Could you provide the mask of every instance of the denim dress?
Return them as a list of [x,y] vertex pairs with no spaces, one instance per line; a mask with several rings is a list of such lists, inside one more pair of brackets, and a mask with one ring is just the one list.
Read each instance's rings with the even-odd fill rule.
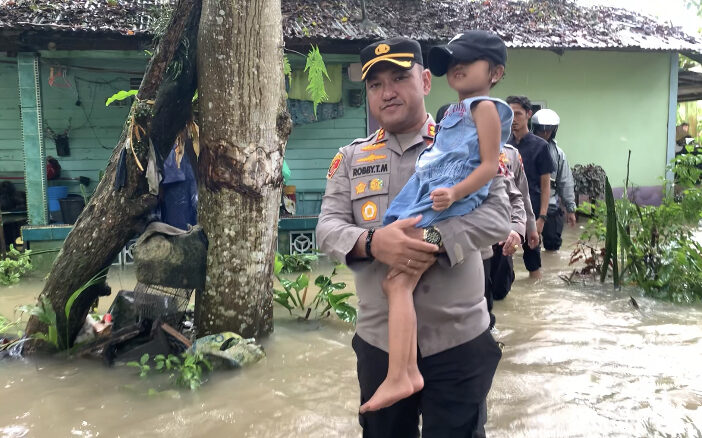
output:
[[503,100],[481,96],[466,99],[450,107],[441,121],[434,143],[420,154],[415,165],[415,172],[391,203],[387,210],[383,220],[384,226],[397,220],[416,216],[422,214],[422,219],[416,227],[426,227],[450,217],[465,215],[480,205],[488,195],[490,182],[475,192],[455,202],[447,210],[437,211],[432,209],[433,202],[430,198],[431,192],[438,188],[452,187],[466,178],[481,163],[477,129],[471,113],[471,106],[480,101],[489,100],[495,103],[501,122],[500,151],[510,135],[513,113],[509,105]]

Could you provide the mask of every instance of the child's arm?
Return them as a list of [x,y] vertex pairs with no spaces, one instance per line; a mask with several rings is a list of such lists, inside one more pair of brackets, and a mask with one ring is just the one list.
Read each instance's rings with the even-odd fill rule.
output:
[[475,192],[494,178],[497,173],[498,166],[499,146],[501,134],[501,121],[495,103],[491,101],[485,100],[474,105],[471,111],[477,130],[478,135],[481,164],[469,175],[464,180],[452,187],[435,189],[430,196],[433,202],[432,208],[437,211],[445,210],[453,203]]

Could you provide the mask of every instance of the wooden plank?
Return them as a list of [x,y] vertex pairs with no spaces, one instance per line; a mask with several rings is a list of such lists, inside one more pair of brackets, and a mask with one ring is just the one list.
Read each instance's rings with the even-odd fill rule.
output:
[[289,149],[332,149],[336,150],[340,147],[347,145],[355,138],[348,139],[320,140],[313,139],[303,140],[289,140],[287,147]]
[[290,185],[296,185],[296,190],[301,191],[309,190],[310,191],[324,191],[326,186],[326,178],[322,179],[306,180],[297,180],[291,177]]
[[107,164],[107,160],[63,160],[65,161],[60,161],[62,168],[68,171],[95,171],[106,168]]
[[327,171],[330,164],[330,159],[316,159],[311,157],[307,159],[286,159],[288,165],[292,171],[301,170],[322,170],[325,172]]
[[306,148],[302,149],[286,147],[285,160],[306,159],[310,157],[322,158],[327,159],[329,165],[331,160],[338,151],[338,147],[320,148]]
[[161,328],[164,332],[173,337],[183,344],[187,348],[185,349],[192,347],[192,342],[178,331],[166,323],[161,323]]
[[72,225],[50,225],[48,226],[25,226],[21,228],[22,239],[25,241],[50,241],[57,240],[61,241],[64,240],[73,227]]
[[363,134],[363,131],[357,128],[334,128],[333,126],[329,126],[325,128],[316,127],[314,128],[302,128],[293,129],[289,141],[297,141],[311,139],[324,139],[331,140],[348,139],[353,140]]
[[278,226],[279,230],[304,230],[315,229],[317,224],[318,220],[317,218],[296,218],[294,216],[290,217],[280,217]]

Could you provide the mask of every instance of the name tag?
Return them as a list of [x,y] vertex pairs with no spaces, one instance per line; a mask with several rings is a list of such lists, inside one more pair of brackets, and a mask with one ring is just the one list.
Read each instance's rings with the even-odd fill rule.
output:
[[383,173],[387,173],[389,168],[388,167],[388,163],[384,163],[380,164],[368,165],[352,168],[352,178]]

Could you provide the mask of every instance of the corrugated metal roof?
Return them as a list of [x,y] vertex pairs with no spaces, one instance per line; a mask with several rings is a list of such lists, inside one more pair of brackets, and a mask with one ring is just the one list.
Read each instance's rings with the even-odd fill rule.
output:
[[[680,29],[632,11],[607,7],[582,7],[570,2],[555,0],[534,0],[530,1],[508,0],[367,0],[367,20],[362,20],[360,0],[282,0],[284,34],[286,41],[315,42],[321,39],[349,42],[361,42],[399,35],[411,37],[426,43],[446,41],[459,31],[467,29],[482,29],[496,31],[510,47],[560,49],[631,49],[676,51],[702,53],[702,39],[685,33]],[[170,4],[175,0],[0,0],[0,30],[60,31],[118,35],[149,35],[159,5]]]

